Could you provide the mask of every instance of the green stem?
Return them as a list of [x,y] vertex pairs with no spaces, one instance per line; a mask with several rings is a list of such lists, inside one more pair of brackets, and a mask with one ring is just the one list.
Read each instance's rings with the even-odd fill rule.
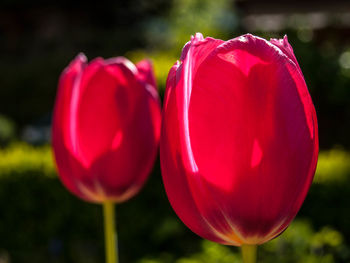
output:
[[256,263],[257,247],[257,245],[253,245],[243,244],[241,247],[242,257],[243,259],[243,263]]
[[115,218],[114,203],[109,201],[106,201],[103,203],[104,217],[105,243],[106,263],[118,263],[118,255],[117,238],[117,234],[115,224]]

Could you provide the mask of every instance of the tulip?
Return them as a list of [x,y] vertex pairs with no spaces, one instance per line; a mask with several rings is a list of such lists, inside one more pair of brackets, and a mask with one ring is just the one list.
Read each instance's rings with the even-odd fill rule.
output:
[[89,63],[83,54],[79,54],[63,72],[60,78],[53,119],[52,138],[53,148],[60,179],[68,190],[85,201],[104,204],[106,218],[110,218],[106,225],[113,227],[113,203],[124,202],[136,194],[144,184],[153,166],[157,154],[160,132],[160,103],[150,62],[146,60],[140,62],[136,66],[127,59],[120,57],[105,60],[98,58]]
[[247,262],[255,262],[255,246],[264,243],[278,236],[290,223],[296,215],[306,196],[314,175],[318,154],[318,137],[316,113],[300,68],[286,37],[279,40],[273,39],[269,41],[249,34],[235,38],[226,42],[208,37],[204,39],[202,34],[198,33],[184,46],[180,60],[171,68],[167,79],[160,144],[160,155],[163,181],[169,201],[178,216],[193,232],[206,239],[227,245],[242,246],[243,259]]

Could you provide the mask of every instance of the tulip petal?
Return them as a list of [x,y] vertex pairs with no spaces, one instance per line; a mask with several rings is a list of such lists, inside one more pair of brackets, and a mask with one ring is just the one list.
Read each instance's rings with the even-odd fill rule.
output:
[[63,72],[60,78],[58,87],[57,98],[55,106],[55,112],[53,124],[54,126],[53,132],[55,133],[60,131],[65,138],[62,138],[65,145],[73,152],[74,150],[74,143],[70,135],[72,130],[71,125],[70,118],[71,106],[70,108],[72,95],[79,87],[81,77],[83,70],[86,66],[87,59],[83,54],[79,54],[70,64]]
[[119,130],[129,122],[129,117],[133,114],[132,112],[135,105],[135,95],[131,92],[139,93],[137,88],[133,91],[128,91],[138,84],[132,72],[127,68],[121,65],[104,63],[103,61],[95,60],[95,62],[90,63],[83,74],[81,82],[81,89],[77,99],[74,123],[76,123],[75,135],[77,139],[79,152],[79,157],[86,168],[92,165],[93,161],[110,148],[115,136]]
[[161,161],[163,180],[169,200],[177,214],[191,230],[203,237],[221,243],[234,245],[263,243],[274,237],[286,228],[299,210],[311,183],[317,162],[318,142],[316,114],[301,71],[287,39],[269,42],[251,35],[247,35],[225,42],[208,38],[204,39],[199,33],[184,47],[180,60],[170,69],[164,103],[163,125],[161,139]]
[[149,93],[148,98],[151,115],[153,117],[153,121],[155,129],[156,138],[158,138],[159,140],[160,134],[160,130],[161,120],[160,109],[161,105],[160,104],[160,100],[157,89],[156,81],[152,64],[150,60],[146,59],[143,60],[136,64],[137,70],[138,68],[138,74],[135,76],[141,81],[148,92]]
[[156,87],[156,82],[151,61],[147,59],[141,61],[136,64],[136,67],[138,71],[137,77],[144,82],[150,85],[154,88]]
[[[96,154],[96,148],[94,151],[95,155],[91,164],[91,174],[96,174],[95,179],[98,183],[98,187],[104,190],[104,194],[111,200],[118,202],[122,202],[128,199],[138,192],[143,185],[152,168],[157,154],[157,150],[160,133],[160,105],[159,98],[154,87],[139,78],[137,68],[129,68],[127,59],[116,59],[106,62],[105,71],[112,76],[113,80],[120,84],[114,85],[108,83],[112,89],[115,88],[115,94],[106,95],[105,104],[109,97],[114,100],[105,110],[114,115],[108,117],[110,122],[115,121],[117,129],[109,126],[104,127],[101,133],[106,134],[106,130],[111,131],[111,137],[106,138],[106,147],[101,148],[101,154]],[[85,98],[85,104],[89,105],[89,100]],[[106,75],[100,77],[105,80],[108,79]],[[112,111],[112,107],[117,107],[115,112]],[[149,89],[153,89],[156,92],[151,93]],[[91,117],[92,112],[86,115]],[[99,122],[96,118],[95,123]]]
[[295,63],[300,71],[301,74],[301,71],[299,65],[294,54],[293,49],[290,44],[289,44],[287,35],[285,35],[283,39],[270,39],[270,43],[271,43],[276,46],[289,58]]
[[160,104],[150,62],[145,61],[140,64],[138,68],[125,58],[119,57],[106,60],[98,58],[87,64],[85,56],[79,55],[67,68],[61,76],[54,114],[53,127],[53,146],[60,177],[65,186],[74,194],[85,200],[93,202],[102,202],[108,200],[119,202],[125,201],[140,190],[152,168],[157,154],[160,132]]
[[[310,116],[314,113],[312,104],[306,86],[297,66],[265,40],[248,35],[227,42],[218,48],[200,65],[194,78],[188,115],[190,126],[190,141],[194,159],[198,168],[202,185],[221,208],[222,213],[229,218],[235,218],[231,222],[245,238],[246,243],[266,242],[261,237],[266,237],[271,230],[292,219],[295,215],[293,207],[299,209],[304,199],[313,176],[311,171],[315,166],[315,127]],[[217,217],[223,217],[214,210],[211,217],[213,221],[223,221]],[[204,209],[209,206],[203,203]]]
[[[52,143],[56,161],[60,176],[64,185],[74,194],[86,200],[91,200],[91,198],[81,191],[81,188],[86,188],[86,185],[91,185],[91,182],[86,181],[86,172],[84,169],[75,158],[74,149],[73,148],[74,143],[71,136],[72,124],[69,120],[71,115],[71,108],[66,106],[71,104],[71,99],[74,93],[78,88],[83,70],[86,66],[87,59],[83,54],[79,54],[62,73],[59,83],[59,87],[55,107],[53,119],[52,138]],[[76,176],[72,176],[73,173]]]
[[162,130],[160,148],[162,173],[164,185],[170,202],[176,213],[190,229],[199,235],[213,241],[218,242],[222,241],[213,232],[211,228],[207,224],[199,211],[193,199],[191,191],[188,185],[186,174],[187,172],[183,164],[181,156],[178,115],[176,103],[177,98],[175,89],[176,87],[176,72],[173,70],[174,75],[170,74],[167,81],[167,90],[166,101],[162,123]]
[[163,125],[161,139],[161,161],[163,179],[169,200],[175,211],[185,224],[195,232],[201,236],[213,241],[228,244],[238,244],[237,240],[230,239],[215,229],[202,214],[194,196],[192,187],[194,186],[188,177],[194,175],[195,169],[191,163],[191,158],[183,135],[186,123],[186,119],[183,110],[187,103],[185,94],[190,94],[190,89],[191,79],[184,78],[196,71],[198,65],[196,59],[202,61],[212,52],[214,48],[223,43],[223,41],[209,38],[203,40],[199,34],[191,42],[184,47],[182,56],[183,64],[176,63],[170,71],[168,78],[164,106]]
[[117,149],[111,149],[97,159],[91,169],[100,174],[100,182],[102,182],[107,195],[117,202],[121,202],[128,199],[138,192],[144,183],[153,166],[157,153],[160,130],[160,105],[154,101],[154,99],[144,87],[143,94],[136,102],[137,107],[133,110],[134,114],[130,118],[129,124],[122,129],[122,139]]

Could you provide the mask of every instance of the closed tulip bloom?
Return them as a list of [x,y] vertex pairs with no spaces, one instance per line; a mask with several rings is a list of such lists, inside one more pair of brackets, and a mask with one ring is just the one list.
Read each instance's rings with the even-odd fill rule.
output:
[[157,153],[160,131],[160,105],[151,65],[149,61],[142,61],[136,66],[126,59],[121,57],[105,60],[98,58],[89,63],[83,54],[79,54],[63,72],[60,78],[53,119],[52,138],[53,147],[60,178],[65,186],[75,195],[87,201],[100,203],[105,201],[122,202],[130,198],[140,190],[152,169]]
[[318,153],[318,134],[315,110],[300,68],[286,37],[279,40],[273,39],[269,41],[248,34],[225,42],[208,37],[204,39],[198,32],[185,46],[180,59],[170,70],[166,89],[160,147],[161,167],[166,193],[173,208],[181,220],[194,232],[204,238],[227,245],[261,244],[279,235],[289,224],[296,215],[305,198],[313,178],[316,166]]

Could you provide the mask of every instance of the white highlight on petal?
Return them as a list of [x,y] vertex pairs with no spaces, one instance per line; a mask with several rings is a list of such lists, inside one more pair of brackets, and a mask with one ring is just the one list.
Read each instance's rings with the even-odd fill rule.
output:
[[118,57],[114,58],[106,59],[105,62],[107,64],[121,64],[127,67],[133,74],[137,74],[138,71],[136,66],[129,60],[123,57]]
[[71,116],[70,121],[70,136],[69,136],[73,150],[73,152],[77,157],[78,155],[78,147],[77,126],[77,114],[79,102],[80,84],[81,84],[82,72],[80,72],[77,76],[74,82],[72,89],[72,95],[70,103],[70,113],[69,115]]
[[[68,137],[70,141],[70,145],[72,145],[72,150],[74,155],[78,157],[78,148],[77,127],[77,114],[79,99],[80,87],[82,75],[84,70],[83,67],[87,62],[87,57],[83,54],[85,53],[79,53],[74,61],[75,64],[77,59],[78,60],[82,63],[80,66],[80,70],[77,74],[76,78],[74,80],[72,88],[71,86],[72,92],[69,108],[70,114],[69,113],[70,118],[69,123],[69,130],[70,136],[68,136]],[[66,74],[72,64],[71,64],[65,69],[63,74]]]
[[[187,55],[187,59],[185,60],[184,67],[184,77],[185,75],[184,84],[184,112],[183,110],[184,117],[183,115],[184,121],[184,127],[185,145],[191,168],[190,166],[191,171],[195,173],[198,172],[198,167],[195,161],[194,156],[192,150],[189,131],[189,126],[188,113],[191,95],[192,89],[192,58],[191,60],[193,45],[192,47],[192,43],[188,51]],[[198,32],[195,36],[197,37]]]
[[158,99],[159,97],[158,93],[156,89],[156,88],[149,84],[145,84],[145,88],[151,95],[154,99]]
[[195,34],[196,35],[191,37],[191,42],[194,44],[198,42],[196,41],[202,41],[204,38],[202,34],[198,32]]

